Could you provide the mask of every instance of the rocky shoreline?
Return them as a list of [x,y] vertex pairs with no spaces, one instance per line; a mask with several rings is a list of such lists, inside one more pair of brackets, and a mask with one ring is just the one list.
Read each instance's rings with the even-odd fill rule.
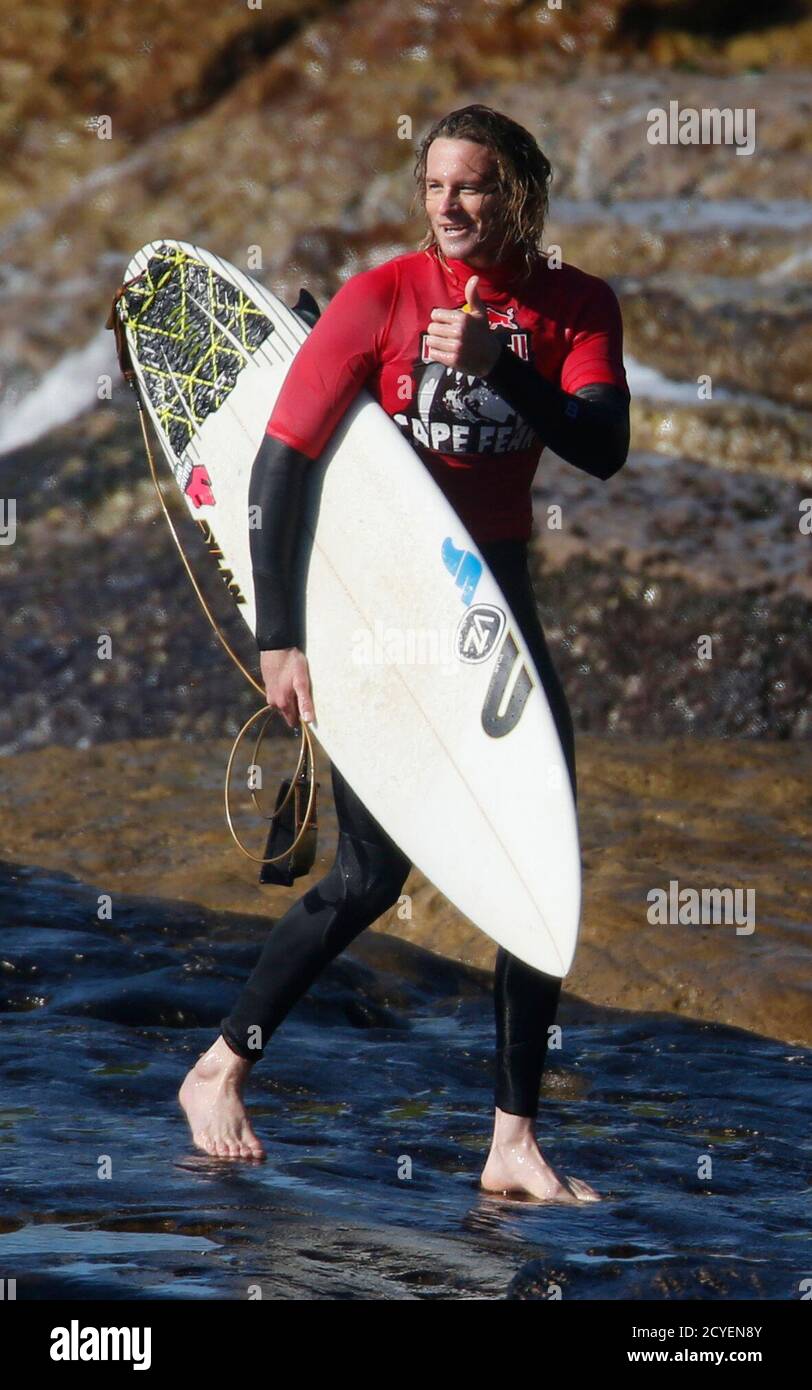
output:
[[[808,1004],[812,967],[807,941],[812,889],[804,847],[810,835],[809,781],[812,768],[811,744],[746,740],[606,738],[583,734],[578,739],[579,803],[585,891],[581,944],[566,986],[567,995],[595,1006],[679,1016],[734,1027],[794,1045],[812,1046],[812,1029]],[[336,828],[327,762],[320,753],[321,813],[318,857],[311,874],[288,889],[258,884],[255,867],[234,849],[222,816],[222,787],[229,741],[198,736],[192,741],[130,739],[85,749],[51,747],[0,760],[0,859],[69,874],[112,895],[114,910],[118,894],[148,894],[187,914],[195,909],[253,915],[253,938],[258,945],[267,925],[327,870],[335,850]],[[384,916],[375,929],[431,951],[438,970],[441,957],[483,970],[492,968],[494,944],[461,916],[415,868],[404,886],[410,901]],[[649,893],[668,889],[673,879],[683,888],[750,890],[755,894],[754,930],[740,930],[732,923],[655,925],[648,920]],[[266,765],[269,784],[288,772],[295,754],[289,739],[273,740]],[[262,826],[248,814],[239,816],[240,832],[261,851]]]

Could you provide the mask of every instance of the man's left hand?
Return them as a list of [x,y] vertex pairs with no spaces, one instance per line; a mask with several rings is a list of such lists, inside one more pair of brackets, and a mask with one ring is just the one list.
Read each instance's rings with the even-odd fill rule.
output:
[[454,310],[436,308],[432,310],[427,342],[430,359],[469,375],[485,377],[494,365],[501,352],[501,344],[489,327],[486,310],[478,292],[479,276],[471,276],[465,287],[466,305],[464,309]]

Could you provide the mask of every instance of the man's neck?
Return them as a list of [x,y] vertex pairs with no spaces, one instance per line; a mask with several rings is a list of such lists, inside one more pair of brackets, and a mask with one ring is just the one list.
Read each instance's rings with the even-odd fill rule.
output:
[[496,259],[483,253],[473,259],[448,257],[443,252],[439,245],[435,242],[435,248],[438,258],[450,275],[459,281],[468,275],[479,274],[484,282],[495,287],[505,288],[514,280],[519,281],[524,277],[527,267],[522,248],[515,246],[506,251],[504,255]]

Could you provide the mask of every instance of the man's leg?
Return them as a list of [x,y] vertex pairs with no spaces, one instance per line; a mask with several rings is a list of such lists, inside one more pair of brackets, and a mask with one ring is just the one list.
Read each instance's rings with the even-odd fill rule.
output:
[[258,1059],[276,1028],[324,969],[352,940],[396,902],[411,865],[334,767],[331,776],[340,833],[335,859],[329,872],[294,904],[272,928],[256,966],[228,1017],[221,1022],[222,1035],[232,1051],[252,1062]]
[[333,866],[317,885],[302,896],[272,928],[256,966],[229,1016],[223,1020],[221,1036],[188,1074],[178,1094],[198,1148],[218,1157],[263,1158],[265,1152],[249,1121],[241,1095],[252,1064],[258,1060],[275,1029],[324,968],[348,943],[396,902],[411,865],[334,767],[332,779],[339,829],[339,841]]
[[[495,962],[494,995],[496,1034],[495,1117],[493,1144],[481,1181],[488,1190],[519,1189],[545,1199],[568,1201],[597,1198],[593,1188],[575,1178],[563,1183],[543,1158],[533,1135],[550,1028],[555,1021],[562,985],[561,979],[532,968],[499,946]],[[528,570],[526,548],[516,541],[482,548],[484,554],[504,592],[542,678],[566,760],[574,797],[577,793],[573,723],[564,691],[549,655]]]
[[[496,1107],[507,1113],[536,1118],[542,1074],[546,1058],[549,1029],[555,1019],[563,981],[525,964],[501,947],[497,951],[494,994],[497,1045],[496,1062]],[[541,676],[567,763],[573,794],[577,798],[574,731],[571,715],[562,685],[554,668],[538,614],[524,547],[515,543],[493,548],[492,566],[509,602]]]

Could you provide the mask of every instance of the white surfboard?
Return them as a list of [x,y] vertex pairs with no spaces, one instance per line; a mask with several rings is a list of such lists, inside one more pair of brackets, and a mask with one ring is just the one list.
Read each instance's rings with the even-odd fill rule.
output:
[[[306,631],[316,718],[311,728],[327,754],[400,849],[474,924],[523,961],[557,977],[567,974],[576,948],[581,904],[580,856],[576,813],[565,762],[540,677],[505,598],[476,545],[417,455],[379,405],[363,391],[312,470],[301,545]],[[249,540],[248,491],[251,467],[288,367],[310,329],[286,305],[234,266],[192,244],[168,240],[144,246],[129,264],[119,308],[143,400],[189,510],[202,528],[246,623],[255,629]]]

